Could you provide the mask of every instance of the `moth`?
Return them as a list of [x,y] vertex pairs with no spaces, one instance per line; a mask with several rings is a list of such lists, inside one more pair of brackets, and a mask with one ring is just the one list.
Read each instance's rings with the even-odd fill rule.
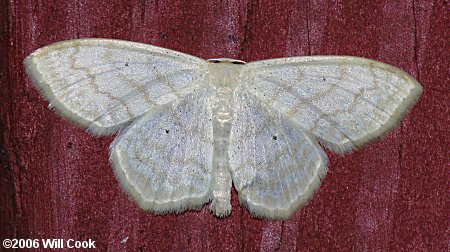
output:
[[232,184],[238,192],[240,204],[246,207],[253,216],[269,219],[288,219],[302,205],[306,203],[319,185],[327,170],[327,157],[321,145],[337,153],[349,152],[383,135],[393,128],[416,102],[422,91],[421,85],[407,73],[393,66],[364,58],[341,56],[292,57],[249,62],[225,58],[206,60],[164,48],[126,41],[106,39],[80,39],[59,42],[38,49],[24,60],[26,70],[37,89],[59,114],[97,136],[109,135],[121,131],[110,146],[110,160],[116,176],[123,188],[141,208],[157,214],[178,213],[191,209],[197,209],[211,201],[210,211],[220,218],[231,214],[230,196]]

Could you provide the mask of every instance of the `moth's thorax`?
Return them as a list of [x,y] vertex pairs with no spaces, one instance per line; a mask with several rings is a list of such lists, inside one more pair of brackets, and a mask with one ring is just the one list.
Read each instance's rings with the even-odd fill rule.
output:
[[219,63],[212,63],[208,64],[210,75],[210,83],[209,87],[211,93],[213,112],[215,119],[219,121],[223,126],[223,124],[231,121],[233,116],[231,102],[234,94],[236,90],[240,85],[241,82],[240,77],[240,73],[244,65],[240,64],[236,64],[230,63],[233,59],[222,59],[222,61],[219,59],[213,59],[208,61],[213,62],[219,61]]

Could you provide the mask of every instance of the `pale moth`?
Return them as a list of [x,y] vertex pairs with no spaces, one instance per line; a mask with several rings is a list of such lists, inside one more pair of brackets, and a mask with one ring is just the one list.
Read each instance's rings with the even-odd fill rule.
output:
[[232,183],[238,192],[240,204],[246,207],[253,216],[271,219],[287,219],[309,199],[326,173],[327,157],[319,143],[334,152],[340,153],[349,152],[381,136],[394,127],[415,103],[422,92],[422,86],[407,73],[390,65],[362,58],[342,56],[320,56],[271,59],[247,63],[243,61],[225,58],[205,60],[175,51],[145,44],[109,39],[80,39],[55,43],[36,50],[24,60],[27,72],[40,92],[61,115],[96,135],[109,135],[122,130],[110,146],[110,159],[116,176],[122,186],[140,207],[157,214],[178,213],[191,209],[199,209],[202,205],[211,201],[210,210],[217,217],[227,217],[231,212],[230,196]]

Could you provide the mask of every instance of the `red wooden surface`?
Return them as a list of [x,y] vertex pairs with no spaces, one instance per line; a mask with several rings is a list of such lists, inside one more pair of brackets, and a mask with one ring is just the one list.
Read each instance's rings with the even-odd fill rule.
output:
[[[165,1],[30,1],[0,1],[1,34],[0,41],[1,146],[0,187],[0,238],[33,238],[94,239],[98,248],[114,250],[135,250],[248,251],[260,250],[305,251],[444,251],[448,250],[449,204],[449,112],[450,6],[447,0],[369,1],[332,1],[318,0],[286,1],[183,1],[179,0]],[[86,37],[105,37],[148,43],[203,57],[231,57],[248,61],[278,57],[309,55],[354,55],[382,61],[399,67],[416,77],[424,87],[423,96],[399,128],[383,139],[351,154],[343,156],[330,155],[329,171],[321,187],[308,204],[289,220],[271,222],[252,218],[245,209],[239,207],[235,190],[232,198],[233,212],[231,217],[221,220],[209,215],[207,205],[200,212],[190,212],[179,215],[158,216],[139,210],[128,198],[117,182],[108,162],[108,147],[113,137],[95,138],[50,111],[23,71],[22,60],[35,49],[57,41]]]

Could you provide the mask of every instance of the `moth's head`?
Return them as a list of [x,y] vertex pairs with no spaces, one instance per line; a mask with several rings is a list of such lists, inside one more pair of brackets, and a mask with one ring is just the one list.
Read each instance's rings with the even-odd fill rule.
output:
[[236,64],[241,65],[246,64],[246,62],[241,60],[232,59],[228,58],[212,58],[214,59],[209,59],[206,61],[213,63],[230,64]]

